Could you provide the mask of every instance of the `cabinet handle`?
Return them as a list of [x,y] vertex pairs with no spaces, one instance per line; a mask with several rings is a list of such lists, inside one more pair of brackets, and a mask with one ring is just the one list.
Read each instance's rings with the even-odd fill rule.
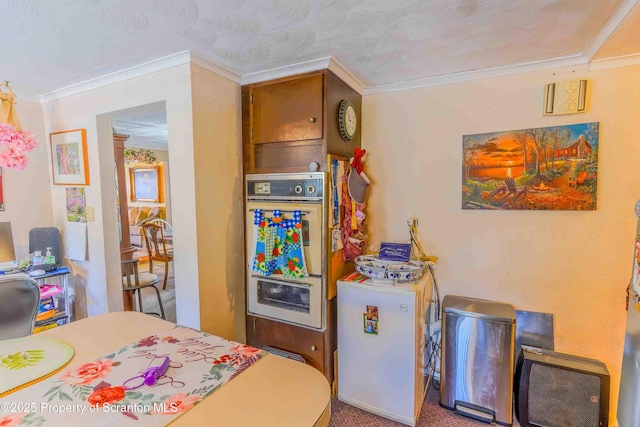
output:
[[315,123],[316,122],[316,118],[315,117],[312,117],[308,120],[312,123]]
[[312,345],[311,348],[311,350],[315,352],[316,350],[317,352],[317,347],[314,345]]
[[256,331],[256,322],[254,318],[253,321],[253,330]]

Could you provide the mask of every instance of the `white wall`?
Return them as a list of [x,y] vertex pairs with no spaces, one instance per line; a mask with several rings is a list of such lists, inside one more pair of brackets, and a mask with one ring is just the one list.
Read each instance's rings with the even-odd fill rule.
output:
[[[636,222],[632,209],[640,195],[640,153],[637,142],[637,119],[640,115],[640,66],[591,72],[583,68],[561,69],[367,96],[363,100],[363,147],[367,149],[365,169],[373,181],[367,212],[371,247],[382,241],[408,241],[407,218],[417,216],[420,222],[420,238],[428,253],[441,257],[436,268],[442,295],[453,294],[509,302],[517,309],[554,313],[556,350],[599,359],[605,362],[611,374],[612,418],[616,410],[625,326],[625,291],[630,278]],[[462,135],[596,121],[600,123],[597,211],[470,211],[461,209],[461,177]],[[585,114],[555,117],[541,116],[544,84],[566,79],[587,77],[592,83],[591,111]]]
[[48,151],[49,141],[45,132],[42,108],[41,104],[17,99],[19,103],[15,106],[23,128],[34,135],[39,146],[27,154],[28,166],[22,171],[6,168],[2,168],[4,203],[5,207],[4,211],[0,211],[0,222],[11,221],[14,244],[17,258],[22,259],[28,255],[28,236],[30,228],[53,226],[50,190],[50,179]]
[[[44,104],[45,124],[48,132],[86,127],[91,183],[86,192],[87,206],[96,206],[96,221],[89,223],[89,262],[71,262],[76,288],[78,317],[122,310],[122,299],[117,231],[112,130],[108,113],[165,100],[169,143],[168,162],[171,167],[171,179],[165,183],[170,189],[174,243],[177,322],[228,338],[244,340],[244,307],[241,148],[240,128],[241,116],[239,85],[198,66],[186,64]],[[62,228],[66,222],[64,196],[64,187],[52,186],[53,221]]]
[[[95,222],[88,222],[88,240],[89,262],[71,262],[76,290],[76,309],[79,317],[99,314],[122,309],[122,299],[117,231],[113,151],[110,119],[100,115],[119,110],[162,101],[166,101],[168,134],[170,139],[169,158],[173,168],[180,173],[172,175],[171,186],[173,208],[177,317],[179,323],[198,328],[200,321],[198,311],[191,308],[199,305],[197,249],[196,243],[194,173],[190,78],[190,63],[171,68],[43,104],[45,127],[48,133],[68,129],[85,128],[87,132],[87,142],[91,183],[86,190],[87,206],[95,206]],[[56,226],[64,228],[66,223],[65,208],[65,186],[52,186],[53,220]]]

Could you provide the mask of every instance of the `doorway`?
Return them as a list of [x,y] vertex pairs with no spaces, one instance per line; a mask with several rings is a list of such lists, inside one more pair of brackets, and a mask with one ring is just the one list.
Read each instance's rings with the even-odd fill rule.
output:
[[[111,120],[113,134],[115,163],[114,174],[114,182],[117,194],[117,209],[118,235],[121,245],[121,258],[138,260],[138,270],[141,277],[148,278],[150,274],[156,275],[166,319],[172,322],[176,322],[175,279],[172,258],[173,254],[172,241],[172,217],[170,183],[171,176],[168,152],[168,134],[165,102],[158,102],[104,114]],[[149,223],[162,225],[164,238],[161,247],[155,248],[148,243],[143,226]],[[141,290],[143,312],[161,313],[155,290],[150,287]],[[125,306],[133,304],[134,309],[138,308],[138,301],[131,301],[129,293],[125,297]],[[154,249],[166,255],[166,262],[159,261]]]

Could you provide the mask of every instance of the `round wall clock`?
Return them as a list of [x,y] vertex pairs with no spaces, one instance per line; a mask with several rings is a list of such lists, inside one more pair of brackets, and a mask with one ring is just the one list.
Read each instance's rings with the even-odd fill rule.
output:
[[353,104],[349,100],[343,99],[340,104],[338,115],[338,122],[341,135],[344,140],[349,142],[353,139],[357,131],[358,125],[358,121],[355,108]]

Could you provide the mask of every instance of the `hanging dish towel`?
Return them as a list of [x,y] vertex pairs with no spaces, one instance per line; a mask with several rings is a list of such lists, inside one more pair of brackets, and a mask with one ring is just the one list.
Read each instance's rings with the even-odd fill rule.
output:
[[297,210],[293,212],[293,219],[284,219],[280,211],[275,209],[272,218],[264,218],[262,210],[255,210],[254,215],[255,237],[255,253],[252,265],[252,270],[263,275],[281,274],[288,278],[302,278],[308,276],[303,249],[301,212]]

